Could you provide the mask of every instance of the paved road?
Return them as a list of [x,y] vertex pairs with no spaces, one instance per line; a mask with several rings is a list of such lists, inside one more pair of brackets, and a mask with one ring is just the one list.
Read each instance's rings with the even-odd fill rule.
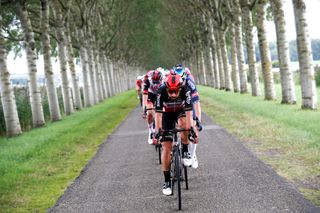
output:
[[[303,198],[292,185],[286,182],[269,167],[260,161],[235,138],[224,129],[214,124],[207,116],[203,116],[203,122],[205,130],[201,133],[201,139],[198,151],[199,169],[189,169],[189,190],[182,190],[182,212],[215,212],[219,213],[224,212],[262,213],[279,212],[320,212],[320,210]],[[162,195],[163,176],[154,147],[146,142],[147,131],[145,122],[141,122],[139,110],[137,107],[103,144],[96,155],[83,170],[80,175],[66,191],[53,208],[49,209],[49,212],[138,212],[177,212],[176,196],[166,196]]]

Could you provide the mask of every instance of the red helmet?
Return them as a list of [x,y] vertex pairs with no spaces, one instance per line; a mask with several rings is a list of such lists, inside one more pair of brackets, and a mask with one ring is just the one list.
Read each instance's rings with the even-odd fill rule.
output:
[[183,80],[182,80],[181,76],[178,75],[173,73],[170,73],[167,77],[165,84],[166,84],[168,90],[179,90],[181,88]]
[[157,70],[153,71],[151,74],[151,78],[153,82],[160,82],[162,79],[162,72],[161,72]]

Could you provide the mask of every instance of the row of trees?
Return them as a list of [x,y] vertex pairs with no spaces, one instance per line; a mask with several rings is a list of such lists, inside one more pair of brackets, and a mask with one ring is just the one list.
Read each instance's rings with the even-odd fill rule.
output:
[[[42,127],[45,123],[42,102],[39,87],[37,83],[37,72],[36,61],[39,56],[43,57],[46,85],[51,121],[59,121],[61,117],[57,94],[57,89],[54,81],[51,58],[57,57],[60,64],[60,74],[62,86],[63,107],[66,115],[72,114],[75,109],[80,111],[83,107],[89,107],[98,103],[109,97],[117,94],[134,86],[136,76],[141,72],[137,61],[132,57],[134,53],[130,53],[127,46],[123,47],[122,35],[126,29],[126,15],[129,11],[130,5],[123,0],[116,1],[110,0],[91,1],[73,0],[64,1],[54,0],[1,0],[0,21],[0,79],[1,97],[4,114],[7,135],[11,136],[21,134],[21,130],[13,89],[10,83],[10,77],[6,62],[7,52],[12,51],[18,53],[23,50],[26,52],[28,68],[30,102],[34,127]],[[75,71],[75,58],[80,58],[83,78],[83,104],[81,100],[79,84]]]
[[[66,115],[72,114],[73,110],[91,106],[122,91],[133,87],[135,77],[149,69],[159,66],[169,67],[179,62],[190,65],[199,83],[228,91],[248,93],[250,87],[252,96],[261,96],[259,74],[256,64],[256,51],[253,39],[255,25],[257,28],[258,42],[263,80],[265,99],[272,100],[276,99],[269,47],[266,37],[265,21],[267,16],[272,17],[276,27],[278,62],[279,60],[282,92],[281,103],[296,104],[296,99],[292,71],[289,67],[289,51],[286,36],[283,0],[113,0],[0,0],[0,79],[1,97],[6,123],[7,136],[21,133],[13,92],[9,80],[9,74],[6,63],[6,55],[8,51],[25,51],[27,56],[29,77],[29,92],[34,128],[44,124],[41,99],[36,79],[37,68],[35,62],[38,56],[44,57],[46,84],[51,120],[55,121],[61,119],[55,83],[53,77],[51,58],[56,56],[60,61],[63,104]],[[297,50],[299,61],[302,98],[302,109],[316,109],[317,101],[314,70],[312,66],[311,47],[307,29],[305,0],[292,0],[294,7],[297,36]],[[74,59],[80,59],[83,78],[83,104],[80,98],[79,82],[75,74]],[[248,73],[245,65],[246,57],[248,61]]]
[[[227,1],[217,0],[197,0],[193,1],[189,0],[182,1],[178,0],[168,0],[164,5],[171,3],[170,7],[176,8],[174,13],[167,13],[171,18],[171,25],[179,26],[180,32],[175,35],[177,40],[180,44],[181,48],[179,52],[180,59],[185,61],[186,64],[190,64],[200,84],[210,85],[218,89],[223,89],[230,91],[245,93],[249,92],[247,85],[250,78],[251,92],[253,96],[261,96],[258,68],[256,67],[255,46],[253,41],[254,33],[254,25],[257,29],[258,44],[260,54],[265,100],[274,100],[276,97],[269,46],[269,42],[267,41],[265,24],[267,15],[272,17],[276,27],[278,59],[280,68],[282,95],[281,103],[296,104],[296,99],[293,78],[293,73],[289,66],[290,60],[288,48],[288,42],[286,38],[285,21],[282,0],[231,0]],[[307,27],[307,22],[305,18],[306,10],[306,5],[304,0],[292,0],[294,10],[297,36],[297,50],[299,62],[299,68],[302,98],[302,109],[317,109],[317,100],[314,69],[312,65],[311,48]],[[245,58],[248,58],[248,74],[245,68]],[[229,66],[228,53],[230,48],[231,62]],[[244,56],[244,46],[246,50],[246,56]]]

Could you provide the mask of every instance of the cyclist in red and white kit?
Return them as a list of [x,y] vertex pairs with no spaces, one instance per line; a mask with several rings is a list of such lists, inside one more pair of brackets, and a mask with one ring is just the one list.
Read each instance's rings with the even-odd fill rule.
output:
[[155,112],[154,108],[155,104],[157,91],[159,88],[163,83],[163,75],[161,71],[157,70],[151,70],[146,74],[144,82],[143,99],[143,108],[145,109],[144,116],[146,115],[149,132],[148,137],[148,143],[151,144],[155,144],[154,133],[155,132],[154,125],[154,120]]
[[144,76],[142,75],[143,76],[138,76],[136,80],[136,88],[137,96],[140,102],[140,106],[142,106],[142,91]]

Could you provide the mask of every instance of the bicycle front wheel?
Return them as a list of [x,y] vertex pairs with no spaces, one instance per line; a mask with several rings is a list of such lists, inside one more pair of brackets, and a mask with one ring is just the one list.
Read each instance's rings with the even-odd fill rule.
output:
[[177,184],[177,189],[178,205],[178,209],[181,210],[181,204],[182,206],[181,201],[181,173],[180,175],[181,169],[181,157],[179,153],[179,149],[177,145],[175,152],[175,173]]

